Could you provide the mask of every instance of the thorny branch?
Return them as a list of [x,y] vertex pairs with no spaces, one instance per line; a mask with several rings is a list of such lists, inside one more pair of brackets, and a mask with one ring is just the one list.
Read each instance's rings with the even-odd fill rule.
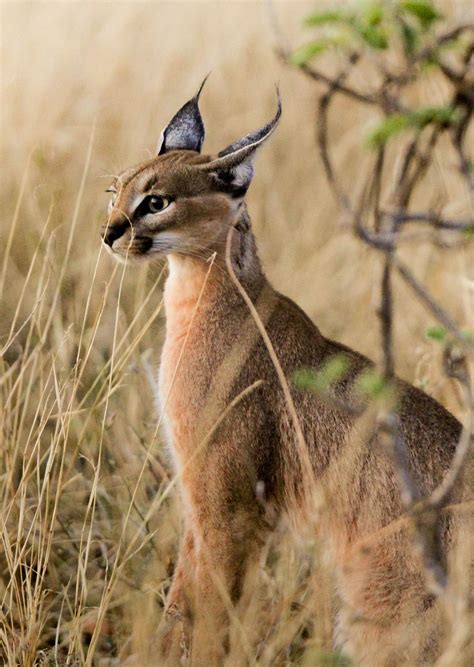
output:
[[[455,342],[447,344],[444,354],[444,369],[447,376],[458,380],[463,388],[467,413],[466,422],[450,468],[440,486],[428,497],[422,498],[411,474],[406,445],[400,433],[395,410],[386,411],[379,420],[380,438],[392,455],[405,509],[412,522],[414,543],[423,564],[427,588],[438,598],[447,595],[448,578],[439,556],[436,535],[441,513],[458,481],[473,445],[474,405],[467,360],[474,350],[474,342],[466,338],[452,318],[397,256],[397,246],[404,227],[413,224],[429,226],[437,232],[444,230],[466,237],[474,228],[474,219],[452,219],[444,217],[434,208],[424,211],[412,210],[411,203],[414,192],[434,162],[434,151],[441,137],[448,135],[457,160],[459,175],[464,181],[473,203],[474,193],[474,179],[471,160],[466,149],[466,139],[474,108],[474,89],[472,73],[472,60],[474,52],[474,25],[460,25],[436,37],[436,46],[422,50],[417,54],[405,54],[404,68],[391,71],[379,68],[380,80],[374,88],[363,90],[348,82],[352,70],[362,57],[362,52],[353,51],[337,74],[329,75],[306,64],[300,65],[302,73],[325,87],[318,100],[317,140],[326,176],[337,202],[348,217],[355,234],[365,243],[385,255],[381,285],[381,303],[378,313],[381,327],[383,355],[383,374],[388,383],[394,375],[393,336],[392,330],[393,312],[392,275],[394,269],[410,287],[418,299],[449,333]],[[383,188],[387,153],[384,144],[378,147],[370,176],[358,201],[345,190],[331,155],[328,122],[332,103],[337,95],[377,108],[385,117],[395,112],[410,112],[402,101],[406,87],[417,80],[418,64],[436,55],[440,71],[452,89],[450,104],[457,112],[457,122],[451,124],[435,121],[418,130],[403,150],[393,193],[388,199]],[[456,70],[439,56],[439,46],[461,35],[471,36],[460,65]],[[291,54],[273,12],[271,18],[278,43],[277,54],[284,62],[289,63]]]

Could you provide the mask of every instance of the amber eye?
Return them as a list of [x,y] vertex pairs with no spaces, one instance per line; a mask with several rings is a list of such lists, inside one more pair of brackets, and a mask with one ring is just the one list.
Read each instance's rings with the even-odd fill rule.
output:
[[144,212],[152,213],[152,214],[161,212],[163,210],[168,207],[171,202],[168,198],[160,195],[151,195],[146,197],[142,204]]

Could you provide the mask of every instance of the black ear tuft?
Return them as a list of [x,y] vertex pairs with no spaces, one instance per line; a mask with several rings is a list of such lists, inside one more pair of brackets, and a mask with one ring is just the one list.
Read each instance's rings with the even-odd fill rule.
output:
[[247,155],[249,151],[253,151],[261,145],[272,133],[276,127],[280,119],[282,111],[281,99],[277,87],[277,111],[273,119],[263,126],[231,144],[217,154],[219,158],[232,155],[233,154],[239,154],[242,150]]
[[198,166],[197,168],[213,173],[217,184],[235,197],[240,197],[244,195],[250,184],[253,174],[253,161],[257,150],[274,131],[280,119],[282,109],[280,96],[277,88],[277,96],[278,102],[277,111],[273,119],[262,127],[230,145],[220,152],[215,160]]
[[204,139],[205,130],[201,115],[198,107],[199,97],[205,83],[209,75],[207,75],[203,81],[196,95],[183,106],[173,117],[163,131],[157,149],[158,156],[173,150],[192,150],[200,153]]

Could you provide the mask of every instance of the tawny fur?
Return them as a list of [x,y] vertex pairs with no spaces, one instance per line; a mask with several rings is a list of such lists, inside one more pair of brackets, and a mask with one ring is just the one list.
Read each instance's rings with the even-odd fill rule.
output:
[[[134,257],[167,254],[170,269],[164,295],[167,323],[159,376],[159,399],[182,495],[184,534],[167,605],[168,619],[159,634],[170,665],[189,655],[193,665],[221,665],[225,659],[229,605],[235,606],[241,597],[245,576],[280,517],[289,515],[294,521],[305,514],[302,471],[291,413],[268,350],[246,305],[229,274],[225,253],[229,229],[233,228],[230,259],[235,275],[256,307],[288,381],[311,462],[315,490],[328,501],[315,521],[319,536],[334,552],[342,607],[337,630],[338,643],[362,665],[398,665],[429,661],[439,648],[433,599],[426,591],[420,566],[412,550],[408,534],[402,527],[377,540],[378,532],[404,513],[390,456],[345,407],[355,400],[354,380],[372,363],[363,356],[325,337],[295,303],[272,289],[262,270],[244,201],[229,195],[211,173],[198,168],[212,159],[182,149],[161,155],[122,174],[117,183],[118,195],[108,223],[110,229],[121,225],[124,233],[112,245],[113,253]],[[437,402],[413,386],[398,381],[400,429],[409,452],[409,466],[422,494],[427,494],[440,483],[451,462],[461,429],[459,422]],[[335,354],[343,353],[350,363],[350,372],[333,387],[333,401],[296,388],[291,378],[301,368],[318,369]],[[133,218],[132,202],[145,191],[172,196],[174,202],[156,218]],[[449,517],[445,516],[438,527],[440,550],[444,560],[451,533]],[[424,630],[416,638],[409,631],[414,622]],[[147,239],[162,240],[151,251]],[[375,535],[368,547],[363,539]]]

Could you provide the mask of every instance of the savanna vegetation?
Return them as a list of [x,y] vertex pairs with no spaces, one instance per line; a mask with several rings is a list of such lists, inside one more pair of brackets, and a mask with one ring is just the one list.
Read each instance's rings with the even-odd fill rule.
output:
[[[2,5],[2,144],[0,316],[1,421],[0,661],[7,665],[138,665],[160,619],[175,560],[181,521],[176,488],[160,433],[153,388],[163,331],[162,288],[166,264],[117,265],[104,253],[98,231],[106,216],[106,189],[112,174],[153,154],[162,127],[212,69],[200,106],[208,129],[204,150],[214,151],[265,121],[274,112],[274,80],[280,83],[284,114],[278,130],[259,158],[248,201],[265,269],[275,286],[299,303],[325,333],[372,357],[381,368],[366,388],[377,400],[393,371],[430,393],[465,423],[471,423],[473,405],[465,379],[473,365],[474,285],[472,162],[472,30],[464,29],[441,41],[440,37],[474,20],[469,0],[373,2],[367,3],[266,2],[16,3]],[[228,665],[347,665],[350,660],[333,651],[335,577],[323,545],[312,532],[296,533],[284,526],[267,547],[261,563],[258,593],[236,626]],[[439,665],[460,665],[470,663],[468,564],[473,549],[466,539],[451,576],[446,618],[449,640]],[[318,391],[342,371],[335,365],[323,376],[304,378]]]

